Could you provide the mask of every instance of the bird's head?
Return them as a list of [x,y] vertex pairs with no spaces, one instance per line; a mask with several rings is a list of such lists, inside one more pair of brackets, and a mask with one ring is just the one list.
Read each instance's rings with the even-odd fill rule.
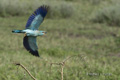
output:
[[47,32],[43,31],[40,31],[39,34],[39,36],[45,35]]

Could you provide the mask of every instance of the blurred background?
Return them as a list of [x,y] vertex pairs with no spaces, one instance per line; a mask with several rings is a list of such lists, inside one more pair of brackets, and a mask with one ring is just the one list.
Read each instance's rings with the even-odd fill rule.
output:
[[[24,64],[37,79],[46,80],[60,80],[60,66],[52,66],[52,71],[50,74],[50,64],[48,63],[55,62],[59,62],[63,60],[69,56],[77,55],[79,56],[68,60],[66,63],[64,71],[64,80],[120,80],[120,68],[119,70],[120,64],[120,9],[120,0],[0,0],[0,56],[0,80],[32,80],[26,72],[23,69],[19,68],[11,63],[18,62]],[[24,35],[20,34],[14,34],[11,32],[14,28],[19,30],[25,29],[26,23],[30,15],[41,5],[49,5],[50,7],[49,11],[41,26],[39,30],[47,31],[47,35],[37,38],[37,42],[39,49],[39,53],[44,60],[33,56],[29,53],[25,49],[23,45],[23,39]]]

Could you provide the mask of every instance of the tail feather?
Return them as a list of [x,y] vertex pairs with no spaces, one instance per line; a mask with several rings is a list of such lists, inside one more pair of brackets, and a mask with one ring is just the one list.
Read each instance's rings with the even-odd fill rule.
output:
[[23,33],[23,31],[21,30],[12,30],[13,33]]

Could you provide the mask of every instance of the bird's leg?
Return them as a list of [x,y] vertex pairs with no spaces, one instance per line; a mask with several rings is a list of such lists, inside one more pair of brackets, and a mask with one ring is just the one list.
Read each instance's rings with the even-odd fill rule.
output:
[[28,35],[26,34],[25,32],[24,37]]

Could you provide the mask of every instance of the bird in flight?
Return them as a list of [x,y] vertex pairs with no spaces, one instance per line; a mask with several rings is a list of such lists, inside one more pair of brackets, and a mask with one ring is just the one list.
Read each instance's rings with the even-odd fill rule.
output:
[[43,21],[48,11],[49,6],[48,8],[48,6],[43,6],[45,5],[41,6],[37,9],[34,11],[34,12],[29,18],[26,24],[26,26],[24,30],[12,30],[13,33],[24,33],[25,35],[23,39],[23,44],[26,49],[33,55],[39,57],[38,48],[36,42],[36,37],[38,36],[42,36],[46,34],[46,32],[44,31],[39,31],[38,29],[40,25]]

